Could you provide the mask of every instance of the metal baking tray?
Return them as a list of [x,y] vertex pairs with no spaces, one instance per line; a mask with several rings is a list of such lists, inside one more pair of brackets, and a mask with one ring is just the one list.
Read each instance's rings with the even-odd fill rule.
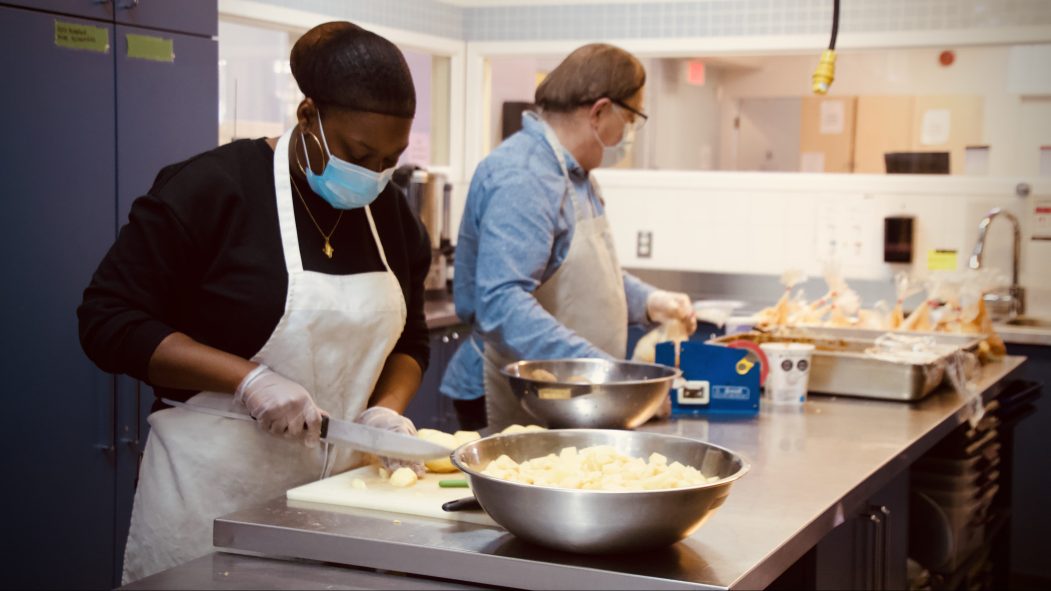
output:
[[[901,401],[918,401],[941,385],[944,378],[948,354],[930,363],[912,363],[873,358],[865,353],[885,331],[816,327],[785,329],[776,334],[754,331],[728,335],[711,340],[711,344],[722,345],[737,340],[745,340],[758,343],[769,342],[803,342],[815,345],[807,390],[818,393]],[[975,350],[981,340],[973,335],[929,333],[938,344],[950,345],[956,349]]]

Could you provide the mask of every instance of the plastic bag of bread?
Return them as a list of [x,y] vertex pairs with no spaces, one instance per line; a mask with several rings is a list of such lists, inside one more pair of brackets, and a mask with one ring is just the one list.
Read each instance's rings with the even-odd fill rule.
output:
[[679,345],[684,341],[688,340],[689,336],[686,325],[681,321],[676,319],[663,323],[642,337],[637,343],[632,356],[632,360],[648,363],[655,363],[655,348],[657,344],[670,341],[675,343],[676,355],[676,367],[678,367]]

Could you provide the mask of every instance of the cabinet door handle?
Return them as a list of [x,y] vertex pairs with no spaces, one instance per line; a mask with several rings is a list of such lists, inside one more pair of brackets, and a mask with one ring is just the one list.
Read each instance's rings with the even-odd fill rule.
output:
[[129,10],[138,7],[139,3],[139,0],[121,0],[116,4],[116,8],[125,10]]
[[443,344],[447,344],[450,342],[450,338],[449,335],[443,335],[441,339],[441,341]]
[[452,340],[457,341],[455,340],[459,340],[460,336],[458,332],[453,332],[451,335]]
[[871,588],[875,590],[882,590],[886,588],[886,570],[888,566],[889,538],[887,530],[889,525],[890,511],[886,506],[872,506],[866,514],[872,527],[872,543]]

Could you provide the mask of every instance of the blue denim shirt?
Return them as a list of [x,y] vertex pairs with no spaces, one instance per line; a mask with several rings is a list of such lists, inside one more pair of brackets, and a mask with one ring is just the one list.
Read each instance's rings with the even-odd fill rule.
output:
[[[609,358],[607,354],[563,325],[539,305],[532,292],[557,271],[567,256],[575,227],[574,206],[600,215],[605,211],[590,178],[566,149],[562,149],[573,187],[574,207],[561,199],[567,186],[554,153],[544,137],[544,123],[532,113],[523,114],[523,129],[510,137],[480,163],[472,179],[456,245],[454,295],[457,316],[473,324],[474,330],[500,346],[506,354],[519,359],[540,359],[586,357]],[[441,392],[455,399],[472,399],[483,395],[481,341],[477,336],[464,344],[452,358],[441,385]],[[624,272],[624,284],[630,324],[646,322],[645,299],[655,288]]]

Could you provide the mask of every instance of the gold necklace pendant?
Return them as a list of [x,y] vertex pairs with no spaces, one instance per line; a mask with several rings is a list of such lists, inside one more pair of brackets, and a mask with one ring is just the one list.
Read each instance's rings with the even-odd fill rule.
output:
[[346,210],[340,210],[337,220],[328,234],[322,231],[320,226],[310,210],[301,192],[295,182],[291,181],[291,185],[299,197],[302,204],[312,222],[324,240],[324,244],[322,251],[328,259],[333,258],[334,250],[330,243],[330,239],[338,226]]

